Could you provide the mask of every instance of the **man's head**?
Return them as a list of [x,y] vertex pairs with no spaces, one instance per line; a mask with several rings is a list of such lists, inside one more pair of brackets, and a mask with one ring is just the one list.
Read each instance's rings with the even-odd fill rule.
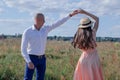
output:
[[45,22],[44,15],[41,13],[37,13],[35,16],[35,24],[37,28],[38,28],[42,27]]

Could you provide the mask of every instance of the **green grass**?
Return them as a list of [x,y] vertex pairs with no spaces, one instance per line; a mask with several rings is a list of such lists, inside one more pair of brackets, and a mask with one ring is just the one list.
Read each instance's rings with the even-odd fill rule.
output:
[[[46,73],[45,78],[45,80],[72,80],[73,78],[74,71],[78,60],[81,54],[81,52],[79,49],[75,49],[71,46],[70,42],[58,41],[48,41],[46,49],[47,65]],[[20,39],[6,39],[4,40],[0,40],[0,80],[23,80],[24,70],[25,63],[22,56],[21,57],[20,46]],[[98,50],[101,62],[103,68],[104,80],[120,80],[120,43],[104,42],[99,42],[98,45]],[[35,80],[35,75],[34,78]]]

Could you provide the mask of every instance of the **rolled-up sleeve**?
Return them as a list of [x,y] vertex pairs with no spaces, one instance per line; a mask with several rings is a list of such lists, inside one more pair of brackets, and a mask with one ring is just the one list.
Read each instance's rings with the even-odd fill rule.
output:
[[31,62],[30,58],[27,52],[28,40],[28,36],[27,31],[25,31],[22,36],[21,47],[21,53],[27,63]]
[[46,27],[47,32],[49,32],[57,27],[58,27],[67,21],[70,17],[71,16],[67,16],[63,18],[52,24],[47,26]]

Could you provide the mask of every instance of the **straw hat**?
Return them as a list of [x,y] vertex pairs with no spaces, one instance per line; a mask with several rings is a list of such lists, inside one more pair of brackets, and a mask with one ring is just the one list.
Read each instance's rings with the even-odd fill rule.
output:
[[80,21],[79,28],[85,28],[92,27],[93,26],[93,22],[88,18],[82,18]]

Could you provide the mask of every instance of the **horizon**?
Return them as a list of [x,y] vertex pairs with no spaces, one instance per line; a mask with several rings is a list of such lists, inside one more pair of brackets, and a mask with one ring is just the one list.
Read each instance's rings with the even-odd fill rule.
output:
[[[0,36],[22,36],[22,34],[0,34]],[[74,37],[74,35],[72,36],[61,36],[57,35],[59,36],[55,35],[51,35],[53,36],[49,35],[46,37],[56,37],[54,36],[59,37]],[[105,37],[100,36],[96,36],[96,38],[100,38],[98,37],[105,38],[120,38],[120,37],[115,37],[103,36]]]

